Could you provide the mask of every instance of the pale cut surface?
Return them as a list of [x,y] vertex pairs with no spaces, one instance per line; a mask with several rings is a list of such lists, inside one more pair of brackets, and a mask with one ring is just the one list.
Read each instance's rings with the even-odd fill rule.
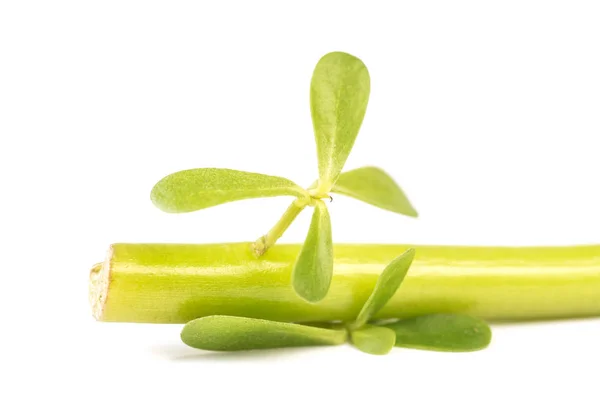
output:
[[92,310],[92,314],[96,320],[102,320],[104,309],[109,292],[110,276],[110,265],[113,254],[113,246],[110,246],[108,253],[105,259],[102,263],[98,263],[94,265],[90,272],[88,298]]

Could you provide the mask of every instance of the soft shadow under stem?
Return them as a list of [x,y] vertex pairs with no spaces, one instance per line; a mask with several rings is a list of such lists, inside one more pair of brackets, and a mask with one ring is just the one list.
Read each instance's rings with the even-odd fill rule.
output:
[[238,360],[245,361],[243,360],[253,361],[257,360],[286,358],[301,352],[304,353],[308,351],[318,351],[323,348],[338,347],[335,346],[292,347],[288,348],[264,349],[228,352],[208,351],[200,350],[181,345],[170,344],[166,345],[155,346],[151,348],[153,353],[169,360],[177,362],[192,362],[204,360],[221,360],[225,361]]

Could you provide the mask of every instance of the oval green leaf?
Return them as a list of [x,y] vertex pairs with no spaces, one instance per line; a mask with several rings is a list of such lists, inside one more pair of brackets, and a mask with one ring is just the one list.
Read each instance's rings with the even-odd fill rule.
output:
[[373,290],[370,296],[363,306],[356,320],[350,325],[351,329],[357,329],[363,326],[391,299],[401,284],[405,277],[414,258],[415,250],[411,248],[406,251],[387,265],[379,277]]
[[403,191],[389,175],[379,168],[375,167],[362,167],[341,174],[331,190],[333,192],[349,196],[380,208],[404,215],[417,218],[418,214]]
[[317,64],[312,76],[310,96],[312,117],[318,156],[319,176],[319,188],[327,192],[336,181],[346,161],[356,139],[366,111],[370,90],[370,77],[367,69],[361,60],[349,54],[341,52],[333,52],[322,57]]
[[293,269],[292,278],[292,285],[297,294],[309,302],[317,302],[323,299],[328,292],[331,281],[333,270],[333,252],[331,226],[330,217],[326,205],[321,201],[317,199],[316,204],[307,236]]
[[492,336],[491,330],[487,323],[480,319],[465,315],[453,314],[432,314],[402,320],[382,326],[395,330],[396,336],[396,346],[409,348],[438,351],[457,352],[464,352],[480,350],[488,346]]
[[347,339],[347,333],[342,330],[333,330],[288,323],[241,317],[216,315],[196,319],[187,323],[181,333],[181,340],[190,347],[206,350],[219,351],[233,351],[306,346],[337,345],[345,343]]
[[253,198],[281,196],[287,195],[301,197],[307,196],[307,192],[295,183],[285,178],[229,169],[209,168],[200,168],[176,172],[161,179],[153,188],[151,194],[151,200],[162,211],[173,213],[181,213],[194,211],[233,201]]
[[385,355],[393,348],[396,341],[396,337],[394,331],[385,327],[368,325],[350,332],[351,340],[353,345],[360,350],[366,353],[374,355]]

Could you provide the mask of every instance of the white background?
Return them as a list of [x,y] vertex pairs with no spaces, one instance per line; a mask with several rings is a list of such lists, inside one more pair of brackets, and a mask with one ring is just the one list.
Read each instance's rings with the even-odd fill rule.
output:
[[[371,71],[372,89],[368,112],[347,169],[374,163],[384,168],[400,183],[422,216],[417,220],[401,217],[338,196],[331,207],[335,241],[445,244],[544,245],[586,244],[600,241],[600,160],[597,141],[600,133],[600,5],[593,1],[537,1],[299,2],[169,2],[120,0],[97,2],[51,2],[5,1],[0,4],[0,227],[2,236],[0,362],[4,367],[0,396],[4,399],[39,398],[122,399],[149,398],[350,398],[369,395],[411,399],[452,398],[600,398],[596,363],[600,354],[600,320],[495,326],[491,348],[472,354],[442,354],[397,349],[385,357],[368,356],[348,347],[219,355],[193,351],[178,341],[180,326],[106,324],[93,321],[87,302],[87,272],[113,242],[211,242],[252,240],[266,231],[287,205],[287,198],[245,201],[186,215],[162,214],[149,201],[151,185],[168,173],[192,167],[226,167],[282,175],[308,186],[316,176],[316,161],[308,101],[309,80],[316,61],[328,51],[342,50],[360,57]],[[301,216],[282,240],[301,242],[308,226],[309,213]]]

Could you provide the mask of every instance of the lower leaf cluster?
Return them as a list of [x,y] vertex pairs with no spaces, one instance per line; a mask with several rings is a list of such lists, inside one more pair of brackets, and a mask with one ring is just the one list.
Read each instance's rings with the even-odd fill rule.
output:
[[217,315],[198,318],[185,325],[181,334],[182,341],[192,347],[204,350],[219,351],[234,351],[278,348],[312,346],[339,345],[349,342],[358,349],[368,354],[381,355],[389,353],[394,346],[415,349],[451,352],[466,352],[484,349],[491,342],[491,330],[483,320],[466,315],[454,314],[431,314],[390,322],[368,324],[355,330],[344,324],[323,324],[307,325],[233,316]]
[[388,354],[394,346],[427,350],[459,352],[481,350],[491,342],[491,330],[483,320],[466,315],[456,314],[437,314],[425,315],[389,322],[373,320],[375,316],[395,294],[407,273],[415,254],[414,249],[409,249],[390,263],[382,272],[371,294],[363,306],[355,321],[350,323],[300,324],[234,316],[216,315],[199,318],[189,322],[183,329],[181,335],[183,342],[192,347],[205,350],[222,351],[230,351],[308,346],[337,345],[349,342],[365,353],[376,355]]

